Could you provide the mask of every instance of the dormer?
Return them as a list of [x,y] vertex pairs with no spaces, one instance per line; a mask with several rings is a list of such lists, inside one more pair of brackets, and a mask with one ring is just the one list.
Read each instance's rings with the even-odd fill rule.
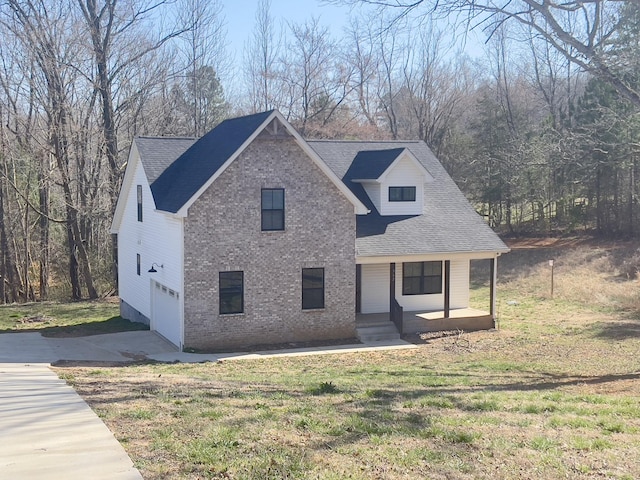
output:
[[360,183],[380,214],[384,216],[397,215],[419,215],[423,213],[425,183],[431,182],[434,178],[407,148],[397,148],[386,150],[362,151],[357,154],[347,174],[351,182]]

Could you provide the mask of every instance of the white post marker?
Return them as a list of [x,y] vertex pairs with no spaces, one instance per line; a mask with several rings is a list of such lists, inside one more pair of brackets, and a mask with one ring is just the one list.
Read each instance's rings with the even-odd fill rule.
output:
[[554,288],[554,261],[555,260],[551,259],[548,261],[550,268],[551,266],[551,298],[553,298]]

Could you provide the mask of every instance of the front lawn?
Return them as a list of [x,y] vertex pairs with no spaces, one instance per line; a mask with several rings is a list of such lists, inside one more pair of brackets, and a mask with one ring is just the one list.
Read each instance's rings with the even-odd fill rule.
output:
[[[504,281],[499,288],[500,330],[449,336],[428,340],[416,350],[235,361],[192,365],[136,365],[96,368],[61,368],[57,370],[91,405],[121,442],[146,479],[182,478],[289,479],[475,479],[640,478],[640,288],[638,281],[620,276],[615,247],[596,248],[590,244],[553,251],[516,251],[500,261]],[[553,299],[548,292],[548,254],[556,258],[556,283]]]
[[22,332],[37,331],[48,337],[76,337],[134,330],[149,329],[145,325],[125,320],[120,317],[118,303],[113,299],[97,301],[87,301],[68,303],[47,302],[37,303],[4,305],[0,306],[0,333]]

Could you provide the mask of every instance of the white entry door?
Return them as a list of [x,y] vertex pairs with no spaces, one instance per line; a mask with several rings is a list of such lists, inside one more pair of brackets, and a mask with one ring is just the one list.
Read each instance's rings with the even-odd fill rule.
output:
[[150,327],[178,347],[180,347],[181,339],[181,323],[180,312],[179,293],[157,282],[152,281],[152,315]]

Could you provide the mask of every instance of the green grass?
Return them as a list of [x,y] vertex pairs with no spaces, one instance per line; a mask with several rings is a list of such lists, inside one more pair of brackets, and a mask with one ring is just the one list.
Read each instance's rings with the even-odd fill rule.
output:
[[[58,371],[92,405],[123,444],[146,479],[178,478],[317,479],[499,478],[503,479],[612,478],[623,479],[640,478],[640,335],[632,299],[639,284],[617,281],[614,264],[603,263],[602,254],[589,261],[588,251],[570,249],[564,257],[556,251],[558,291],[553,299],[545,294],[547,272],[524,255],[500,268],[507,280],[499,285],[499,331],[466,333],[463,349],[444,336],[412,350],[250,360],[188,365],[173,364],[133,365],[111,368],[65,368]],[[585,295],[584,285],[595,288],[591,277],[597,278],[597,295]],[[480,283],[471,296],[479,300],[487,289]],[[505,304],[513,298],[518,305]]]
[[135,330],[144,330],[149,328],[145,325],[125,320],[119,316],[119,309],[117,303],[102,301],[84,301],[72,303],[56,303],[50,302],[4,305],[0,306],[0,333],[23,332],[37,331],[48,337],[77,337]]

